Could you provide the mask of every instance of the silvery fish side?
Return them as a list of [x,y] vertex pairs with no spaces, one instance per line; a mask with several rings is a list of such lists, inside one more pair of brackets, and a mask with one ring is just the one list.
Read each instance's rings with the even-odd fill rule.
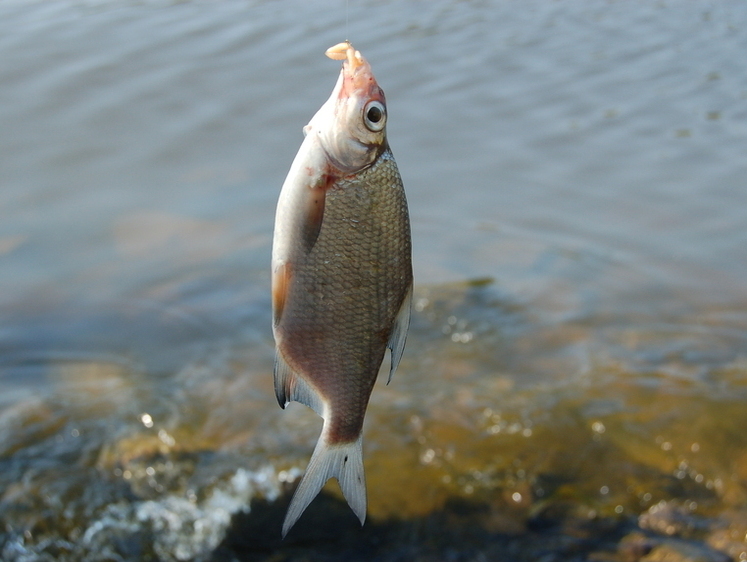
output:
[[306,135],[281,190],[277,209],[272,259],[273,329],[276,342],[275,391],[281,407],[294,400],[313,408],[324,420],[322,432],[305,474],[297,488],[287,512],[282,531],[284,537],[329,478],[336,478],[348,503],[363,524],[366,512],[366,492],[362,453],[362,429],[366,408],[387,347],[391,350],[390,379],[402,355],[409,321],[412,280],[410,224],[403,184],[384,132],[387,116],[384,96],[371,72],[368,62],[346,42],[327,51],[334,58],[344,58],[342,72],[331,95],[304,130]]

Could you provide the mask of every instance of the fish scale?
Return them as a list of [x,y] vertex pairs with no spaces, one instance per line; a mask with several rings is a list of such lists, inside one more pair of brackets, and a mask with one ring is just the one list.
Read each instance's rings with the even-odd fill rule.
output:
[[[366,405],[383,357],[395,317],[402,303],[402,296],[412,280],[410,267],[401,267],[402,255],[410,256],[410,232],[406,200],[402,183],[391,153],[387,152],[354,180],[338,182],[327,194],[324,218],[318,238],[312,250],[294,271],[298,281],[288,298],[293,307],[286,310],[281,329],[284,340],[299,342],[287,352],[287,359],[295,365],[304,364],[303,370],[316,373],[315,385],[322,393],[332,395],[330,435],[342,441],[357,437],[362,425]],[[357,393],[357,401],[349,403]],[[350,411],[340,411],[335,405]]]

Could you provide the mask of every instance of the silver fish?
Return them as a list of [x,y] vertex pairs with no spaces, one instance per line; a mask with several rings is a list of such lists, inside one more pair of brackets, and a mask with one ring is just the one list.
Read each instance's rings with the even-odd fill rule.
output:
[[347,501],[363,525],[366,513],[366,491],[362,452],[362,430],[366,408],[387,347],[391,353],[390,381],[403,353],[409,321],[412,290],[411,242],[408,210],[402,181],[386,138],[387,109],[384,94],[372,74],[368,61],[346,41],[326,51],[330,58],[345,61],[333,92],[304,129],[305,137],[283,184],[277,207],[272,256],[273,331],[276,344],[274,379],[277,399],[282,408],[294,400],[313,408],[324,420],[322,432],[305,473],[292,498],[282,528],[283,538],[329,479],[336,478]]

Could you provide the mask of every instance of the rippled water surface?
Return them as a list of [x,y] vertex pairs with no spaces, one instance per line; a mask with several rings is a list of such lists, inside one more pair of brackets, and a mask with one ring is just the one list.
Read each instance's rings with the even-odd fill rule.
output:
[[[10,1],[0,3],[0,555],[3,560],[486,560],[711,561],[747,559],[747,69],[747,9],[739,2],[351,1],[326,1]],[[320,429],[320,419],[298,404],[280,411],[273,395],[269,287],[269,256],[276,198],[307,121],[332,90],[339,67],[322,53],[347,35],[370,61],[390,104],[389,138],[408,191],[413,228],[416,293],[413,324],[402,364],[392,384],[374,389],[364,437],[370,516],[362,531],[332,484],[281,544],[279,526],[293,483],[305,467]]]

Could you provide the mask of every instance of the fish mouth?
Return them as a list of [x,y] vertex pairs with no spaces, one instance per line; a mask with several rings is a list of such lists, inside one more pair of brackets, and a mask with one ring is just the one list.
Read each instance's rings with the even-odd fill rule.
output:
[[339,98],[358,96],[369,100],[376,99],[383,102],[384,98],[383,92],[374,78],[370,65],[360,52],[353,47],[351,43],[346,41],[328,49],[325,54],[330,58],[337,60],[343,60],[342,70],[343,82],[339,94]]

